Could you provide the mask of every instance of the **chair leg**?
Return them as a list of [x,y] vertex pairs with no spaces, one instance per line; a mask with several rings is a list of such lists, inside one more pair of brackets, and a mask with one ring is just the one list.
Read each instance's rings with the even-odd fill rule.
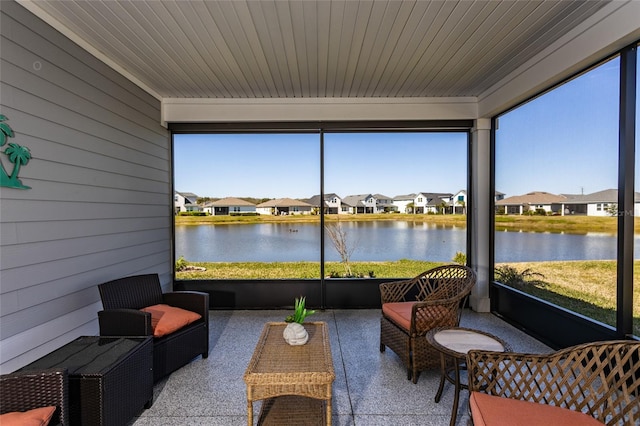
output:
[[407,368],[407,380],[412,380],[412,370],[411,368]]
[[413,374],[413,380],[412,380],[414,384],[417,384],[418,378],[420,374],[420,371],[414,369]]

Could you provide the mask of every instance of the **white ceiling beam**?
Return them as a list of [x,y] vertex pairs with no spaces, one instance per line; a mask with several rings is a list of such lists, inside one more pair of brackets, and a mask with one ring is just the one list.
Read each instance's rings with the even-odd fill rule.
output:
[[473,119],[477,117],[477,100],[473,97],[458,97],[454,98],[303,98],[240,99],[166,98],[162,100],[162,124],[173,122],[250,122],[273,121],[302,121],[397,120],[422,120]]

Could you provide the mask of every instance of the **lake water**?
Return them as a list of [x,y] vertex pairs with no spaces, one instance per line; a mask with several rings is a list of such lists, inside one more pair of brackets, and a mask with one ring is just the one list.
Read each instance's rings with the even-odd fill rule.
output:
[[[247,225],[220,225],[176,226],[175,233],[176,257],[182,256],[189,261],[243,262],[258,261],[271,262],[288,261],[320,261],[320,227],[316,224],[251,224]],[[457,252],[466,252],[466,228],[440,226],[418,222],[396,221],[378,221],[374,222],[343,222],[342,226],[346,229],[348,243],[355,248],[351,257],[353,261],[378,261],[407,259],[441,261],[451,261]],[[616,237],[609,234],[591,233],[584,235],[548,233],[508,232],[496,232],[496,262],[544,261],[559,260],[603,260],[616,258]],[[325,240],[325,260],[330,261],[339,261],[339,257],[328,236]],[[639,239],[635,238],[635,253],[639,252]]]

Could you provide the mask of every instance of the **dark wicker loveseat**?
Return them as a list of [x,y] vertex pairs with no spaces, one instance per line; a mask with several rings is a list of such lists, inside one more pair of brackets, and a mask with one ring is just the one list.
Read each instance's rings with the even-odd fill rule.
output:
[[153,336],[153,331],[150,313],[140,311],[140,309],[159,304],[165,304],[200,314],[200,319],[168,335],[154,339],[153,359],[154,382],[182,367],[199,355],[207,359],[209,350],[209,295],[203,292],[185,291],[162,293],[158,274],[148,274],[125,277],[104,283],[98,286],[104,310],[98,312],[100,336]]
[[425,336],[428,331],[437,327],[459,325],[462,307],[476,282],[476,274],[470,267],[453,264],[433,268],[411,279],[380,284],[382,311],[380,330],[380,351],[384,352],[387,346],[398,355],[407,369],[408,378],[416,384],[420,371],[440,367],[440,355],[427,341]]
[[43,407],[55,406],[56,410],[48,424],[53,425],[69,425],[68,378],[66,369],[51,369],[49,370],[31,371],[11,373],[0,376],[0,414],[12,412],[22,412]]

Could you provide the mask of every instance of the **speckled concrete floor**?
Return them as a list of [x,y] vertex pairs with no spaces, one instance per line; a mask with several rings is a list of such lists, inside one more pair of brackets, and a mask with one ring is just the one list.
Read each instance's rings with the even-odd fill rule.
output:
[[[434,398],[439,382],[439,371],[422,372],[416,385],[406,379],[406,370],[396,355],[390,350],[379,353],[379,310],[328,310],[309,317],[309,321],[324,321],[328,322],[336,379],[333,386],[333,424],[339,426],[362,425],[449,425],[453,396],[453,386],[447,383],[441,401],[435,404]],[[269,310],[265,311],[210,311],[210,356],[206,359],[197,358],[156,385],[154,389],[154,404],[150,409],[142,411],[130,424],[137,426],[156,425],[208,425],[239,426],[247,424],[246,389],[243,376],[265,322],[283,320],[290,311]],[[506,340],[514,351],[537,353],[551,351],[546,346],[490,314],[480,314],[466,309],[462,316],[461,326],[487,331]],[[468,392],[462,391],[460,400],[457,425],[468,425]],[[260,403],[255,403],[255,407],[256,419]]]

